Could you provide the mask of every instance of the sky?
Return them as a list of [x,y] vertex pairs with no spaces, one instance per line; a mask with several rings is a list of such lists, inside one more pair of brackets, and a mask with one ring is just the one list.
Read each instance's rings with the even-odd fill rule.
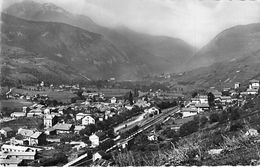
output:
[[[87,15],[98,24],[110,27],[125,26],[135,31],[155,35],[160,35],[173,37],[182,39],[188,43],[198,48],[203,47],[219,33],[224,30],[233,26],[260,22],[260,0],[35,0],[55,3],[56,5],[60,6],[73,13]],[[0,0],[0,4],[4,1],[11,3],[21,1],[19,0]]]

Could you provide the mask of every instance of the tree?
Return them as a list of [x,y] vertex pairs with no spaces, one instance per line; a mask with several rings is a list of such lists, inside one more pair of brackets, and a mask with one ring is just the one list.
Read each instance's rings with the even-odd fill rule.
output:
[[213,93],[209,92],[208,95],[208,102],[210,107],[213,107],[214,105],[215,95],[214,97]]
[[138,89],[135,88],[134,91],[134,97],[138,97],[139,96]]
[[129,95],[128,100],[131,106],[132,104],[133,106],[133,95],[131,91],[130,91]]
[[105,140],[104,142],[100,143],[99,147],[101,150],[105,150],[111,147],[115,144],[114,140],[110,139]]
[[88,125],[83,129],[79,131],[79,133],[81,136],[88,135],[89,136],[96,131],[96,128],[94,124],[90,124]]
[[192,98],[194,98],[199,94],[197,93],[199,92],[196,91],[192,92],[192,96],[191,94]]

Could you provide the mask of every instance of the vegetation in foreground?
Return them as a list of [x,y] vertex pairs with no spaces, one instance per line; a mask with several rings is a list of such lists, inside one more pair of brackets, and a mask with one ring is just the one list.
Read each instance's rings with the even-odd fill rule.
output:
[[[234,107],[230,107],[227,111],[229,112],[212,113],[207,121],[203,116],[199,120],[197,116],[192,120],[182,125],[178,135],[172,135],[171,144],[165,147],[161,147],[155,144],[153,147],[158,146],[157,149],[149,149],[149,144],[145,144],[147,149],[139,149],[143,147],[134,142],[134,147],[128,151],[121,151],[123,152],[113,154],[113,158],[116,164],[120,166],[150,166],[173,165],[248,165],[257,164],[260,159],[260,154],[259,150],[260,142],[260,135],[246,135],[247,131],[252,128],[257,130],[259,132],[260,123],[259,119],[260,99],[259,97],[250,97],[242,108]],[[219,151],[219,153],[210,153],[211,150]],[[132,149],[136,147],[138,147],[138,149]],[[183,138],[178,138],[180,136]]]

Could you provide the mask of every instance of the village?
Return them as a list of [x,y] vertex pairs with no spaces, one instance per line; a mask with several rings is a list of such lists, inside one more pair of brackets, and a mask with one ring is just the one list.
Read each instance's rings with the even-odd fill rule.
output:
[[[213,112],[224,111],[231,107],[242,107],[247,101],[247,96],[258,96],[259,88],[259,80],[250,80],[245,90],[240,89],[241,87],[240,83],[235,83],[234,87],[218,90],[212,87],[204,91],[194,91],[192,95],[179,97],[174,96],[170,97],[165,97],[165,92],[161,90],[153,90],[146,92],[135,90],[126,91],[124,95],[116,97],[107,97],[104,93],[88,91],[86,88],[82,88],[77,85],[63,85],[55,86],[51,84],[47,86],[42,82],[34,88],[30,88],[35,94],[27,95],[29,94],[17,93],[12,87],[5,95],[6,100],[20,99],[30,102],[30,105],[21,107],[20,111],[11,112],[4,115],[1,111],[1,138],[0,166],[33,166],[37,165],[44,166],[63,165],[72,166],[82,164],[89,165],[93,164],[98,165],[104,165],[113,164],[111,152],[126,149],[138,149],[131,145],[131,141],[141,135],[150,143],[171,143],[175,132],[181,133],[180,129],[182,125],[192,120],[197,116],[204,117],[210,121]],[[76,95],[67,102],[61,102],[55,99],[50,99],[47,94],[37,94],[37,90],[44,90],[45,88],[57,93],[65,91],[71,91]],[[129,139],[126,145],[120,145],[124,139]],[[30,122],[36,122],[32,126]]]

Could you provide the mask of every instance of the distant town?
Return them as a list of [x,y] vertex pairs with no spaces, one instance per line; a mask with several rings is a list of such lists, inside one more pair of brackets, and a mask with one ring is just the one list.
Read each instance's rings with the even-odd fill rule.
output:
[[[175,144],[179,139],[198,130],[190,128],[189,125],[193,121],[199,120],[201,127],[208,122],[212,126],[222,118],[215,113],[228,112],[235,108],[241,108],[248,104],[249,99],[257,96],[259,92],[259,81],[254,79],[249,81],[246,89],[242,91],[240,83],[235,83],[234,87],[218,90],[212,87],[207,90],[195,90],[190,94],[180,96],[160,89],[156,90],[143,91],[136,89],[101,89],[93,90],[77,85],[56,85],[50,84],[46,85],[44,81],[34,86],[22,86],[18,88],[14,87],[2,92],[1,102],[2,100],[0,138],[1,143],[0,166],[64,166],[99,165],[103,166],[114,165],[123,165],[116,161],[118,154],[131,150],[145,150],[154,151],[165,148]],[[18,109],[12,109],[19,103]],[[215,154],[214,150],[210,150],[210,154]]]

